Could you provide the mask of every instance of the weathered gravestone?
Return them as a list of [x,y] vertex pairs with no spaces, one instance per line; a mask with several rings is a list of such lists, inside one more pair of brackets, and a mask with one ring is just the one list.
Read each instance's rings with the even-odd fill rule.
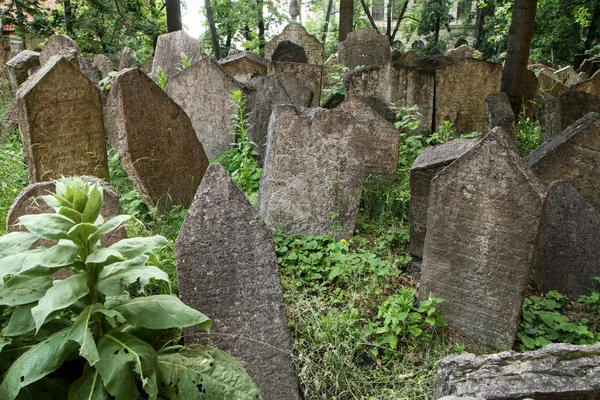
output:
[[410,236],[409,251],[412,256],[423,259],[423,249],[427,228],[427,216],[429,203],[430,189],[432,179],[443,169],[471,149],[477,142],[477,140],[461,139],[457,139],[441,145],[427,148],[414,162],[410,170],[410,188],[411,192],[410,201]]
[[271,59],[274,52],[280,42],[287,40],[301,47],[305,50],[307,57],[308,64],[323,65],[324,47],[316,37],[309,34],[301,24],[297,23],[290,23],[283,29],[282,33],[276,36],[270,41],[266,45],[264,50],[265,58]]
[[442,66],[450,64],[454,62],[451,58],[439,54],[437,55],[428,55],[417,59],[412,61],[408,64],[409,66],[427,70],[434,70]]
[[592,94],[596,96],[600,96],[600,71],[593,76],[589,79],[583,81],[573,86],[573,90],[582,91]]
[[80,49],[76,42],[68,36],[59,34],[55,34],[48,38],[39,56],[39,61],[42,66],[48,62],[51,57],[58,55],[64,56],[79,69],[78,56],[82,54]]
[[486,96],[485,101],[486,114],[488,122],[488,129],[491,130],[497,126],[501,127],[509,136],[517,146],[517,133],[515,117],[508,96],[504,91],[499,93],[496,93]]
[[502,65],[475,59],[464,59],[457,62],[437,68],[435,72],[436,81],[435,94],[435,123],[434,127],[438,127],[443,121],[448,120],[454,124],[458,133],[487,132],[488,128],[485,107],[485,99],[487,95],[499,92],[501,83]]
[[267,73],[267,75],[272,75],[284,73],[289,73],[295,76],[300,82],[311,90],[313,92],[311,107],[319,107],[320,100],[323,72],[323,65],[317,65],[301,63],[283,62],[276,62],[274,61],[269,63]]
[[300,399],[295,373],[290,356],[291,347],[282,295],[277,259],[271,233],[244,194],[231,179],[220,164],[211,164],[208,169],[197,192],[176,243],[177,270],[180,296],[184,302],[208,315],[212,320],[211,332],[207,334],[196,327],[186,328],[184,334],[186,344],[195,343],[209,343],[228,352],[240,360],[258,387],[265,400]]
[[591,94],[583,91],[568,91],[548,100],[538,111],[538,118],[540,122],[542,140],[545,141],[557,136],[569,126],[590,112],[595,112],[600,113],[600,97]]
[[47,61],[35,74],[22,85],[16,95],[19,117],[19,125],[23,138],[24,157],[28,165],[30,183],[54,179],[62,176],[83,175],[90,175],[109,180],[101,101],[99,89],[65,58],[57,56]]
[[11,58],[14,57],[26,49],[25,46],[25,42],[23,38],[19,36],[14,35],[9,36],[10,54]]
[[14,131],[18,129],[19,117],[18,112],[18,108],[16,100],[13,100],[8,106],[3,118],[0,122],[0,145],[4,145],[9,137]]
[[537,74],[539,89],[543,90],[553,96],[557,96],[561,93],[569,91],[568,86],[558,81],[555,76],[553,72],[548,68],[542,68]]
[[118,68],[119,71],[126,68],[133,68],[137,66],[136,63],[135,54],[134,50],[128,47],[126,47],[120,52],[120,56]]
[[470,342],[492,349],[510,349],[513,345],[519,324],[522,304],[530,273],[545,197],[545,188],[523,161],[505,132],[500,128],[495,128],[470,150],[437,174],[431,183],[423,264],[419,295],[420,299],[426,299],[430,293],[445,300],[440,309],[448,325],[456,329]]
[[308,63],[308,59],[304,48],[288,40],[283,40],[278,43],[276,48],[271,56],[272,61],[304,63]]
[[100,72],[102,78],[103,78],[107,77],[110,72],[114,71],[113,63],[112,62],[109,57],[103,54],[99,54],[95,56],[94,55],[93,61],[94,63],[98,68]]
[[391,61],[391,52],[389,40],[387,36],[381,35],[371,29],[358,29],[349,33],[346,39],[338,44],[338,54],[340,62],[351,70],[358,66],[363,66],[372,65],[389,62]]
[[459,61],[466,58],[475,58],[475,49],[468,45],[462,45],[460,46],[446,51],[445,56],[455,61]]
[[165,75],[170,78],[178,72],[181,67],[182,58],[180,53],[184,53],[189,58],[192,63],[198,61],[202,54],[201,44],[198,40],[193,38],[182,30],[176,31],[158,36],[153,62],[151,76],[156,80],[158,73],[158,68],[161,67]]
[[398,60],[398,62],[408,64],[420,58],[420,56],[415,52],[411,50],[409,50],[403,54]]
[[400,63],[390,62],[375,66],[367,67],[348,74],[345,79],[345,91],[347,96],[359,96],[375,98],[386,104],[394,104],[399,107],[404,106],[408,107],[418,105],[420,115],[416,117],[420,121],[419,131],[430,131],[432,127],[434,98],[434,72],[407,66]]
[[561,293],[569,295],[586,295],[594,290],[593,278],[600,276],[600,214],[580,196],[570,184],[564,181],[555,181],[549,186],[548,191],[547,203],[538,244],[533,276],[538,289],[544,291],[557,290]]
[[143,61],[141,66],[140,67],[140,68],[143,72],[147,74],[151,74],[154,57],[150,56]]
[[288,105],[280,105],[275,107],[271,115],[264,168],[259,190],[258,209],[268,226],[274,229],[279,228],[298,234],[330,233],[333,227],[339,227],[340,232],[335,232],[335,236],[350,237],[353,232],[365,176],[363,157],[358,146],[357,135],[367,135],[366,128],[360,124],[349,114],[340,110],[327,110],[320,108],[303,109]]
[[544,143],[525,158],[527,162],[534,172],[544,184],[549,185],[556,180],[564,180],[571,184],[587,202],[600,212],[600,161],[600,113],[590,113],[574,123],[559,135]]
[[167,211],[174,205],[189,207],[208,165],[208,160],[202,146],[196,136],[189,118],[181,108],[171,99],[145,74],[137,68],[123,70],[115,77],[111,91],[115,91],[116,101],[114,108],[116,116],[115,121],[118,134],[118,149],[125,171],[147,205]]
[[257,55],[248,51],[236,54],[218,61],[222,68],[237,80],[245,84],[249,82],[253,77],[260,76],[267,76],[267,70],[268,60]]
[[167,93],[189,116],[198,139],[202,144],[205,152],[209,159],[215,159],[227,150],[231,142],[236,141],[231,134],[233,130],[233,124],[231,120],[232,106],[231,101],[232,91],[243,90],[244,86],[229,75],[209,56],[203,55],[195,63],[169,79],[167,86]]
[[575,71],[572,66],[568,66],[554,72],[556,79],[566,86],[570,86],[580,82],[582,80],[579,76]]
[[278,104],[290,104],[303,107],[310,107],[314,93],[292,74],[286,73],[281,73],[264,77],[260,76],[253,78],[249,83],[250,90],[246,97],[247,110],[249,110],[248,117],[249,122],[248,135],[249,140],[257,144],[256,152],[257,150],[260,165],[263,165],[266,147],[269,120],[273,109]]
[[7,74],[10,89],[13,97],[14,97],[21,84],[26,81],[29,76],[28,72],[30,68],[35,68],[40,66],[39,57],[39,53],[27,50],[24,50],[5,64],[5,70]]

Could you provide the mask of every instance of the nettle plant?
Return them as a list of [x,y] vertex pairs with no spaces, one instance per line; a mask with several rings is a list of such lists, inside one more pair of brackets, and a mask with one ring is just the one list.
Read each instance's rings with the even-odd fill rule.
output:
[[[208,330],[211,321],[200,312],[189,307],[172,295],[145,295],[147,286],[158,281],[169,281],[167,274],[150,263],[153,250],[169,244],[164,237],[158,236],[123,239],[106,248],[101,245],[101,239],[120,227],[131,216],[121,215],[105,221],[100,214],[103,201],[102,189],[99,185],[87,183],[78,178],[56,180],[56,195],[43,196],[43,200],[57,213],[22,216],[18,223],[30,232],[14,232],[0,238],[0,311],[3,323],[0,339],[0,374],[4,375],[0,388],[0,398],[4,400],[53,398],[58,399],[209,399],[222,398],[257,399],[261,396],[240,363],[226,353],[208,346],[163,346],[157,350],[151,344],[167,329],[198,325]],[[28,250],[40,238],[53,241],[51,247]],[[54,279],[52,275],[61,270],[68,270],[72,274],[63,280]]]

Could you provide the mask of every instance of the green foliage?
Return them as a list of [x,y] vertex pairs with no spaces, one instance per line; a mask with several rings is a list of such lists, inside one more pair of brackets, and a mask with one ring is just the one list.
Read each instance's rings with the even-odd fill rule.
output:
[[323,103],[332,95],[336,93],[345,94],[344,81],[344,75],[349,69],[339,64],[335,64],[327,69],[327,73],[324,79],[324,83],[322,91],[322,97]]
[[526,156],[538,147],[541,143],[541,130],[540,123],[527,117],[525,112],[522,112],[519,116],[517,127],[518,139],[518,149],[521,156]]
[[0,151],[0,175],[3,177],[0,180],[0,222],[0,234],[5,233],[5,223],[9,208],[14,200],[21,191],[28,183],[28,176],[27,167],[23,160],[23,153],[21,139],[18,132],[13,132],[8,138],[5,146]]
[[110,90],[111,84],[111,80],[117,75],[117,71],[110,71],[106,77],[102,79],[98,82],[98,87],[102,89]]
[[164,70],[160,65],[157,69],[157,77],[158,81],[157,84],[162,90],[166,92],[168,77],[164,74]]
[[445,27],[450,30],[449,23],[455,19],[450,13],[450,9],[452,5],[452,1],[432,0],[425,0],[422,4],[420,10],[420,14],[417,33],[420,35],[427,35],[431,41],[437,42],[440,28]]
[[[600,332],[600,292],[595,291],[588,295],[583,295],[579,297],[578,302],[583,306],[583,310],[585,314],[589,319],[588,326],[592,332],[594,332],[597,336]],[[595,278],[595,280],[600,282],[600,278]]]
[[180,53],[181,59],[181,68],[184,69],[189,68],[191,64],[191,61],[187,55],[183,52]]

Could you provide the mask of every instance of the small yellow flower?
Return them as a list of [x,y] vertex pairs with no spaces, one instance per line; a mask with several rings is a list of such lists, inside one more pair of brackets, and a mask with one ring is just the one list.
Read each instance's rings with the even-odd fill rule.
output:
[[347,242],[345,239],[341,239],[340,242],[344,244]]

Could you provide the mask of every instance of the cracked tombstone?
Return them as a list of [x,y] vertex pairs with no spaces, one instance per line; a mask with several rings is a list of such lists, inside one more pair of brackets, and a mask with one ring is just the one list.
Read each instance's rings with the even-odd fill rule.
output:
[[558,135],[565,130],[569,126],[590,112],[595,112],[600,113],[600,98],[584,91],[568,91],[548,100],[541,108],[538,113],[541,129],[541,136],[543,141],[548,140]]
[[306,54],[308,64],[323,65],[324,61],[324,47],[316,37],[309,34],[301,24],[292,22],[283,29],[282,33],[276,36],[265,45],[264,54],[265,58],[272,59],[273,54],[280,42],[284,41],[288,41],[298,46],[303,48]]
[[196,327],[184,328],[185,343],[208,343],[226,351],[240,360],[258,387],[265,400],[300,399],[296,377],[290,355],[291,347],[276,255],[271,233],[244,194],[231,179],[220,164],[210,164],[187,215],[175,247],[180,294],[182,301],[210,316],[213,325],[209,334]]
[[471,149],[437,174],[432,181],[430,190],[423,264],[419,294],[419,299],[427,299],[430,293],[445,300],[440,306],[440,310],[449,326],[461,333],[468,342],[491,349],[510,349],[516,337],[526,288],[529,277],[545,199],[545,187],[527,166],[502,128],[495,128]]
[[181,67],[182,58],[180,53],[184,53],[189,58],[192,63],[198,61],[202,54],[201,43],[182,30],[176,31],[158,36],[152,67],[151,76],[153,80],[157,80],[158,68],[161,67],[166,77],[170,78],[178,72]]
[[358,29],[349,33],[346,39],[338,44],[338,55],[340,62],[351,70],[358,66],[366,66],[389,62],[391,61],[391,50],[389,40],[387,36],[381,35],[371,29]]

